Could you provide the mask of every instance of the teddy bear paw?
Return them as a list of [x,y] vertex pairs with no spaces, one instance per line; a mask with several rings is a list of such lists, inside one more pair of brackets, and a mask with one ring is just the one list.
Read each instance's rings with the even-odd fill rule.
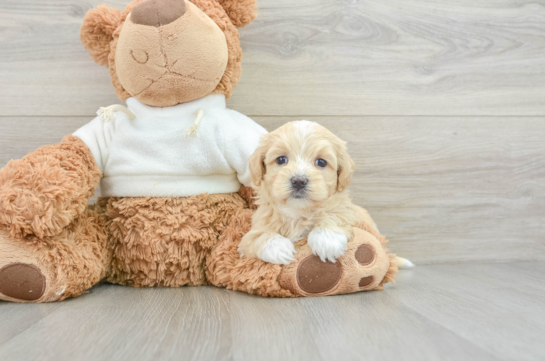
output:
[[42,297],[46,288],[46,279],[40,269],[34,265],[22,263],[12,263],[5,266],[0,269],[0,295],[19,301],[36,301]]
[[279,282],[281,286],[300,296],[318,296],[349,293],[380,288],[381,282],[387,273],[390,266],[390,259],[384,248],[378,239],[371,234],[358,228],[354,228],[354,237],[347,243],[347,248],[343,255],[338,258],[336,262],[323,262],[318,255],[314,255],[310,246],[305,243],[296,245],[297,252],[296,261],[284,267],[279,277]]
[[61,297],[54,293],[58,291],[54,275],[51,270],[47,265],[47,257],[48,247],[37,247],[31,241],[18,239],[12,237],[6,232],[0,230],[0,300],[15,302],[46,302]]

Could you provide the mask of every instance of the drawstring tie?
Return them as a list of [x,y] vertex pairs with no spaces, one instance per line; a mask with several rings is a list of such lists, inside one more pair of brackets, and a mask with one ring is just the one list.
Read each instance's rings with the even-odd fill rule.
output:
[[202,109],[199,109],[193,113],[197,115],[194,121],[191,126],[186,129],[185,133],[185,137],[188,138],[193,137],[197,137],[197,134],[198,128],[202,120],[204,115],[204,111]]
[[97,115],[100,116],[101,120],[104,122],[108,122],[114,119],[115,119],[115,117],[114,112],[119,111],[120,111],[127,115],[130,120],[136,119],[135,118],[135,116],[130,110],[123,106],[118,104],[117,104],[106,107],[102,107],[97,111]]
[[[102,107],[97,111],[97,115],[100,117],[103,122],[108,122],[116,118],[113,112],[120,111],[127,115],[130,120],[135,119],[135,115],[130,110],[123,106],[118,104],[117,104],[106,107]],[[199,109],[193,113],[197,116],[196,117],[191,126],[186,129],[185,134],[186,138],[197,137],[198,129],[201,123],[204,116],[204,111],[201,109]]]

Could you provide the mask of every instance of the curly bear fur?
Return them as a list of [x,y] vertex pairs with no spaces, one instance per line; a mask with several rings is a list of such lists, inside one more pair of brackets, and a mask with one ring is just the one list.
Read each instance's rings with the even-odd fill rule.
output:
[[[88,147],[76,136],[67,136],[58,144],[42,147],[19,160],[12,161],[0,171],[0,300],[19,302],[51,302],[79,296],[101,280],[133,287],[173,287],[211,284],[266,297],[290,297],[330,295],[382,288],[384,283],[393,281],[397,268],[393,254],[389,256],[384,246],[387,241],[372,227],[364,216],[355,229],[346,254],[335,264],[317,263],[305,240],[297,242],[297,260],[287,266],[269,264],[257,259],[240,258],[236,249],[243,235],[250,229],[252,212],[255,207],[251,189],[242,187],[238,193],[202,195],[176,198],[132,197],[99,198],[98,204],[86,206],[102,176]],[[256,0],[191,0],[224,32],[228,50],[228,61],[224,74],[212,93],[230,96],[241,75],[241,51],[237,29],[250,23],[256,16]],[[81,29],[81,40],[93,59],[99,64],[108,66],[116,94],[123,100],[131,96],[119,81],[116,68],[115,55],[121,31],[134,6],[143,0],[137,0],[122,11],[103,5],[87,13]],[[150,105],[162,101],[149,96],[138,100]],[[314,283],[311,287],[305,286],[309,273]],[[332,269],[337,278],[331,279]],[[319,277],[329,279],[325,284]]]

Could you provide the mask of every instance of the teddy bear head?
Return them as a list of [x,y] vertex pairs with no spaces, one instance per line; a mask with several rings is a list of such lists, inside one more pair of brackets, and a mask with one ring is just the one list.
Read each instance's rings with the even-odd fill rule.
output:
[[165,107],[198,99],[211,94],[224,94],[228,99],[240,77],[242,55],[237,28],[242,27],[252,21],[256,16],[256,0],[136,0],[128,5],[124,12],[103,5],[89,11],[85,16],[80,35],[83,44],[97,64],[108,66],[112,82],[118,96],[122,100],[132,97],[147,105]]

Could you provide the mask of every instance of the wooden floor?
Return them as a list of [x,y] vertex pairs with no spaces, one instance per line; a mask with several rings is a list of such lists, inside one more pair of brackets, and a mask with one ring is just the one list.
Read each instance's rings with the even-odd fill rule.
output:
[[169,289],[134,289],[111,285],[99,285],[82,297],[60,303],[36,305],[0,303],[0,360],[220,360],[495,360],[545,360],[545,287],[542,276],[545,272],[545,262],[516,263],[431,265],[400,271],[397,284],[388,286],[384,291],[320,298],[292,299],[266,299],[212,287]]

